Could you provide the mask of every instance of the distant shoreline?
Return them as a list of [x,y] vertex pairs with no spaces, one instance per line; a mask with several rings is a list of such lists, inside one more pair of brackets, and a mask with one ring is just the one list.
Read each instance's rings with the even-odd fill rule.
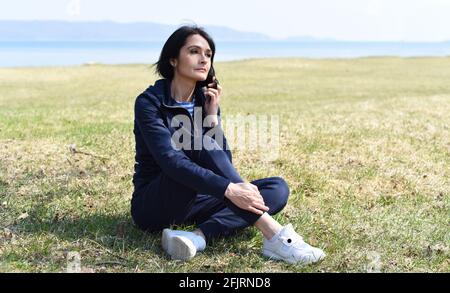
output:
[[[446,42],[440,43],[415,43],[393,42],[285,42],[279,41],[225,42],[216,42],[216,50],[215,61],[220,62],[259,58],[284,58],[289,57],[319,59],[344,59],[365,57],[390,56],[406,57],[429,56],[450,56],[450,43]],[[48,42],[29,41],[25,42],[0,42],[0,67],[23,67],[62,66],[79,65],[87,63],[122,64],[148,64],[155,63],[159,57],[163,42],[107,42],[103,41],[95,42]]]
[[[450,42],[430,43],[382,42],[311,42],[293,41],[289,42],[275,41],[238,41],[230,42],[222,41],[216,43],[216,53],[214,61],[218,62],[235,61],[259,58],[289,58],[330,59],[346,59],[368,57],[443,57],[450,56]],[[54,66],[71,66],[89,63],[114,64],[151,64],[157,62],[164,42],[100,41],[64,42],[44,41],[16,41],[14,42],[0,42],[0,67],[31,67]]]

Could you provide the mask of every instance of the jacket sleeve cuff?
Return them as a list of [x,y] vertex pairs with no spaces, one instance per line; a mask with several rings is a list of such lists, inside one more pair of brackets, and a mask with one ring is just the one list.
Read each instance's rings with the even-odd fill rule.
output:
[[226,191],[228,186],[231,182],[229,179],[221,176],[218,176],[218,180],[214,183],[214,189],[212,193],[211,191],[211,195],[217,198],[217,199],[224,200],[225,194]]

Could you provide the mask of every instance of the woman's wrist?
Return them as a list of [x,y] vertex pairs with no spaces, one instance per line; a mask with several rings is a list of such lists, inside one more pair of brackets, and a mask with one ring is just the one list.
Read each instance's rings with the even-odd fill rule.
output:
[[217,114],[213,114],[215,115],[207,115],[207,125],[210,127],[214,127],[218,125],[218,123],[219,125],[218,118]]
[[226,198],[230,198],[229,197],[231,194],[234,183],[232,182],[231,181],[229,185],[228,185],[224,195]]
[[211,122],[210,126],[213,127],[217,126],[219,123],[218,124],[218,119],[217,115],[214,115]]

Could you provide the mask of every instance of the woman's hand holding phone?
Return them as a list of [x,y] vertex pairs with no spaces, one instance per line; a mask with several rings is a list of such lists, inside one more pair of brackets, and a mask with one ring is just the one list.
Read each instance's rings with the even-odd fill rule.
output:
[[218,120],[217,115],[221,96],[222,92],[222,88],[219,84],[217,79],[213,76],[212,81],[212,82],[207,85],[207,88],[204,88],[204,93],[207,98],[205,104],[205,110],[208,116],[212,116],[209,118],[212,119],[210,124],[212,127],[217,125],[218,124]]

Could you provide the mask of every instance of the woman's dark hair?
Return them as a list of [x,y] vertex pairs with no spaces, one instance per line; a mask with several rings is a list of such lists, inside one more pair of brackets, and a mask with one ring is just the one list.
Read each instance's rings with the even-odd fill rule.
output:
[[206,39],[212,51],[211,62],[211,67],[208,76],[214,76],[215,72],[213,67],[213,63],[215,54],[215,44],[213,40],[209,34],[202,28],[195,25],[188,26],[186,25],[179,28],[168,38],[163,47],[160,56],[159,61],[152,65],[156,66],[155,72],[164,78],[172,80],[174,76],[174,69],[170,63],[170,59],[174,58],[176,59],[179,57],[180,49],[186,44],[187,38],[193,35],[197,34],[201,36]]

